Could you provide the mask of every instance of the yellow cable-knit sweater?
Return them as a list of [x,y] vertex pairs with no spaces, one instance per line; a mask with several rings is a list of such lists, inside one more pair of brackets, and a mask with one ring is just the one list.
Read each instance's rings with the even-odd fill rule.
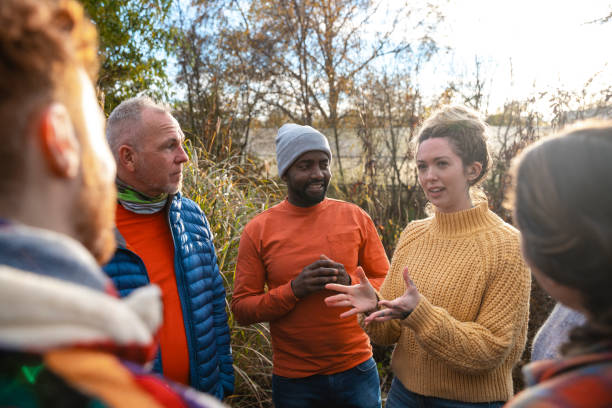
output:
[[468,402],[506,401],[513,395],[511,370],[520,357],[525,345],[528,319],[531,276],[521,257],[519,232],[489,210],[485,201],[470,209],[454,213],[435,212],[435,216],[410,223],[402,233],[394,254],[390,270],[380,290],[380,296],[385,299],[394,299],[402,295],[405,289],[402,271],[408,265],[411,277],[422,296],[418,305],[406,319],[367,325],[366,330],[374,343],[385,345],[397,344],[392,357],[392,368],[395,375],[407,389],[418,394]]

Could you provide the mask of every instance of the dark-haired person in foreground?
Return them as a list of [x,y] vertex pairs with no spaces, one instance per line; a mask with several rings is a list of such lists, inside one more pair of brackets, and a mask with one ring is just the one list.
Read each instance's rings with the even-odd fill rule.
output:
[[154,335],[161,322],[161,305],[158,288],[149,286],[133,292],[125,301],[119,299],[111,282],[98,265],[110,258],[115,246],[112,232],[115,198],[115,165],[104,136],[104,119],[92,85],[97,69],[96,31],[78,2],[71,0],[1,0],[0,5],[0,142],[0,326],[0,406],[31,407],[220,407],[220,403],[213,398],[145,372],[140,365],[153,357],[156,348]]
[[563,304],[586,317],[586,322],[570,331],[569,340],[561,348],[562,359],[536,361],[523,369],[528,388],[509,402],[508,407],[572,407],[591,408],[612,406],[612,267],[612,132],[612,122],[584,125],[561,136],[543,140],[529,148],[521,156],[516,169],[514,203],[514,218],[522,234],[523,254],[535,278],[546,292]]

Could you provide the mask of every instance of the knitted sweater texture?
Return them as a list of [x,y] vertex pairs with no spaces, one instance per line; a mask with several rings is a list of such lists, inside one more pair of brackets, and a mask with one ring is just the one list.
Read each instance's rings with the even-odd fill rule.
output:
[[525,345],[528,319],[530,287],[530,274],[521,257],[519,232],[488,209],[487,203],[483,202],[470,209],[454,213],[435,213],[434,217],[410,223],[403,232],[395,251],[390,270],[380,290],[380,297],[394,300],[406,291],[402,271],[407,265],[411,278],[422,296],[418,305],[405,320],[370,324],[366,329],[373,342],[379,344],[397,344],[392,357],[392,370],[406,388],[418,394],[468,402],[507,401],[513,394],[511,370],[520,357]]

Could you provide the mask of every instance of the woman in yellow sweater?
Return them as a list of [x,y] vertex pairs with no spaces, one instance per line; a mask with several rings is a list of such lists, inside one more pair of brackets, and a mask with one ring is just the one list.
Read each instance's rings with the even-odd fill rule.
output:
[[372,342],[383,345],[396,344],[391,363],[395,375],[386,403],[386,408],[405,407],[494,407],[503,405],[513,394],[512,369],[521,356],[526,341],[530,287],[530,274],[521,257],[519,232],[488,209],[487,199],[472,200],[471,189],[482,181],[491,163],[486,142],[486,125],[476,112],[461,106],[446,106],[424,123],[418,137],[416,160],[419,182],[433,208],[433,216],[410,223],[403,232],[396,247],[390,270],[378,294],[361,273],[359,284],[351,286],[328,284],[327,288],[340,293],[326,299],[327,306],[352,307],[340,316],[346,317],[358,313]]

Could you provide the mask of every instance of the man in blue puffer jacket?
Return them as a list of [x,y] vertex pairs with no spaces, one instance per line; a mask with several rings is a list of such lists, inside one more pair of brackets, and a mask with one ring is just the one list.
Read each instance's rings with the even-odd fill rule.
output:
[[108,120],[106,134],[117,164],[117,178],[118,200],[116,214],[116,231],[118,246],[113,258],[103,269],[111,277],[121,296],[127,296],[133,289],[153,283],[161,287],[164,310],[164,322],[159,333],[160,350],[152,368],[169,378],[214,395],[221,399],[233,392],[234,380],[223,280],[220,274],[208,221],[197,204],[181,195],[182,168],[188,157],[182,146],[184,136],[179,125],[166,108],[145,97],[137,97],[122,102],[111,114]]

